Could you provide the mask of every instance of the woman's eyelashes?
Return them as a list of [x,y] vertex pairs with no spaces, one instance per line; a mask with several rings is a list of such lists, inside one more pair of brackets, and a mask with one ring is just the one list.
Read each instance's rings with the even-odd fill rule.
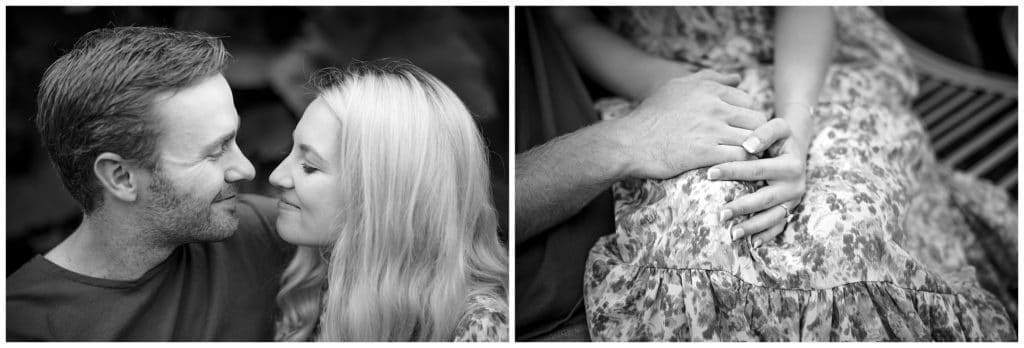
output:
[[305,172],[307,174],[311,174],[318,170],[318,169],[305,163],[301,163],[300,165],[304,173]]

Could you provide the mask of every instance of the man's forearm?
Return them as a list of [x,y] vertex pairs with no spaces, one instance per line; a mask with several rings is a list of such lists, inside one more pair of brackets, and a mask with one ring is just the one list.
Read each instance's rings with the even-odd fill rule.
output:
[[627,169],[626,160],[615,132],[614,122],[602,122],[555,139],[516,156],[515,187],[516,244],[521,243],[532,238],[542,231],[555,225],[574,215],[600,193],[625,176]]

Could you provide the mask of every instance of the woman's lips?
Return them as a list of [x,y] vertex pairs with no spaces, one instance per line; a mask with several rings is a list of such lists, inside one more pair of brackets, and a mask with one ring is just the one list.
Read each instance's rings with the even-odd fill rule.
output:
[[298,210],[300,209],[297,205],[290,203],[287,201],[283,199],[282,198],[279,202],[279,207],[282,209],[293,209]]
[[214,203],[219,203],[228,201],[233,199],[237,197],[236,195],[229,195],[231,196],[224,197],[220,199],[214,201]]

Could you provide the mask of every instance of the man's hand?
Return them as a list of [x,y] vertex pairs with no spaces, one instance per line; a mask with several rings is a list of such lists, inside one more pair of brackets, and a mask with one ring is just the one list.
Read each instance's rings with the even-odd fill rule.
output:
[[746,160],[748,155],[740,144],[766,121],[766,114],[752,109],[754,99],[735,87],[739,82],[739,76],[718,74],[712,71],[701,71],[689,76],[667,81],[628,116],[594,124],[552,140],[516,156],[516,244],[523,243],[544,230],[572,216],[596,196],[616,182],[628,178],[669,178],[690,170],[726,162]]
[[690,170],[720,163],[746,160],[749,156],[740,145],[751,136],[753,130],[765,124],[767,118],[764,112],[753,109],[754,101],[749,95],[734,87],[741,81],[738,75],[725,75],[707,69],[688,76],[667,81],[628,116],[607,122],[617,122],[611,128],[617,130],[613,136],[621,143],[623,159],[625,164],[623,177],[632,177],[661,179],[673,177]]

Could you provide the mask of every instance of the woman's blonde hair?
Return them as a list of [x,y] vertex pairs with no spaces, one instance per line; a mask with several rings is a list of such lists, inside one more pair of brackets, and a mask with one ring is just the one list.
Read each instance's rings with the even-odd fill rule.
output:
[[345,204],[339,209],[334,245],[320,249],[302,246],[282,276],[282,287],[276,299],[282,312],[277,324],[277,340],[451,340],[455,331],[480,304],[472,299],[481,296],[497,299],[507,313],[508,252],[498,239],[496,215],[492,204],[485,146],[468,110],[450,89],[434,77],[408,62],[396,60],[354,63],[344,70],[330,68],[318,72],[313,79],[321,97],[341,122],[339,157],[343,192],[324,193],[343,195]]

